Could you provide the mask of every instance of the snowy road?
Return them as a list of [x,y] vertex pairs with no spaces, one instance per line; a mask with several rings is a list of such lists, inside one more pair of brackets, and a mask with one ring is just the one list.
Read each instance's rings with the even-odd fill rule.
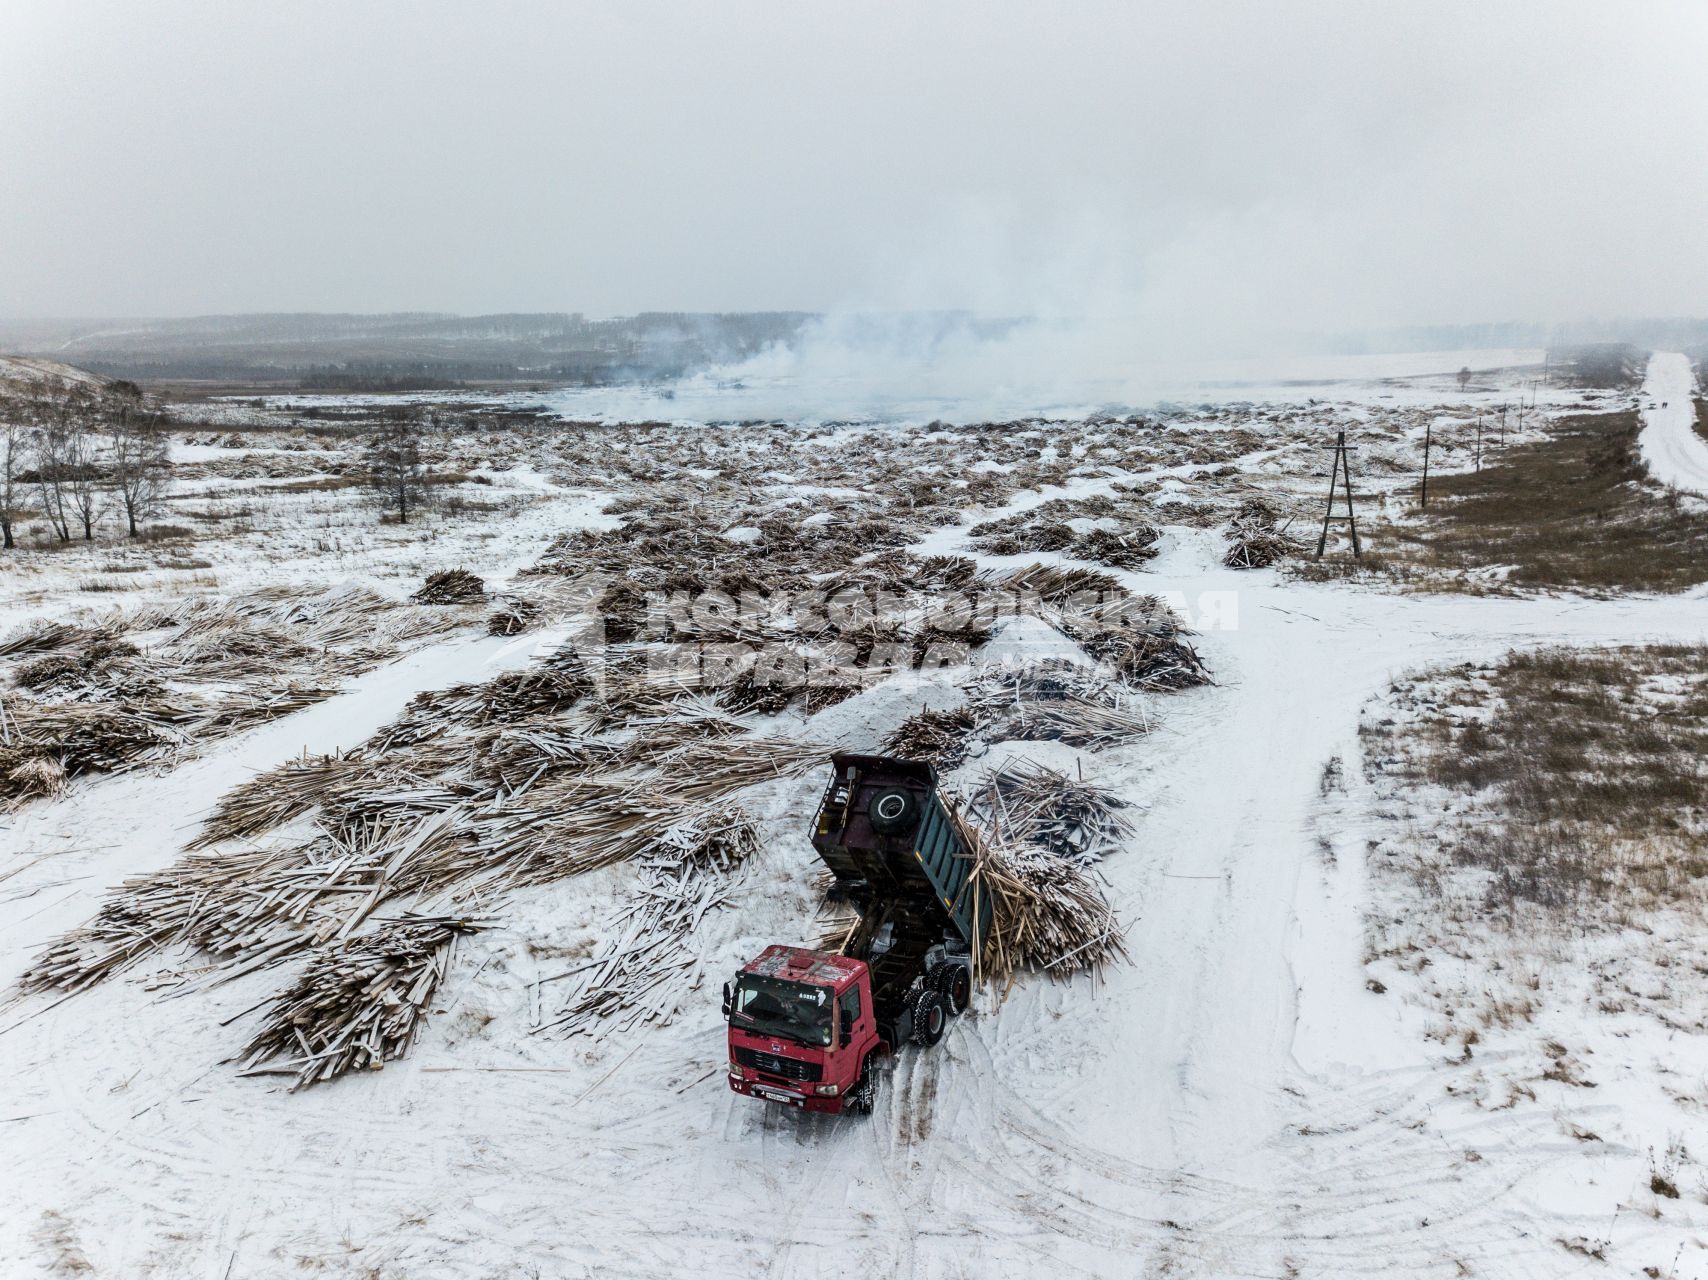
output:
[[1641,454],[1655,480],[1669,487],[1708,496],[1708,441],[1696,432],[1695,381],[1689,359],[1682,353],[1656,353],[1651,356],[1643,390],[1643,427],[1640,437]]

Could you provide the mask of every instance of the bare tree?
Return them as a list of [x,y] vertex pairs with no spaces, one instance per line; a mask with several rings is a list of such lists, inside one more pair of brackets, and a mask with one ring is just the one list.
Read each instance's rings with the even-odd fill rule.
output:
[[167,435],[160,427],[158,415],[148,416],[138,407],[121,403],[110,431],[110,473],[112,487],[124,512],[130,538],[139,536],[139,521],[154,515],[166,490],[170,467]]
[[1458,372],[1457,377],[1460,390],[1462,391],[1466,389],[1472,377],[1472,370],[1467,366],[1463,366]]
[[380,494],[384,505],[397,511],[401,522],[408,523],[411,512],[428,502],[431,476],[421,457],[422,422],[419,416],[406,410],[391,413],[371,434],[366,447],[369,485]]
[[23,476],[29,451],[29,428],[9,406],[0,409],[5,421],[0,421],[0,542],[5,550],[15,549],[14,525],[19,515],[18,502],[24,487]]
[[108,494],[104,477],[99,463],[97,438],[90,429],[86,405],[78,405],[80,412],[73,412],[63,440],[62,469],[62,489],[81,525],[84,541],[92,541],[94,527],[104,514]]
[[34,424],[30,430],[33,469],[42,511],[59,541],[70,542],[70,527],[66,504],[65,482],[70,448],[71,422],[69,405],[42,401],[34,405]]

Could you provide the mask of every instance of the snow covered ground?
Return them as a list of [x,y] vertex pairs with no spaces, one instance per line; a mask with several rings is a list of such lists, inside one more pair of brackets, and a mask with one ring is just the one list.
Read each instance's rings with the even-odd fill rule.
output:
[[[1360,827],[1333,821],[1324,766],[1359,777],[1359,712],[1403,673],[1548,641],[1708,640],[1708,594],[1606,601],[1403,596],[1225,570],[1215,531],[1177,527],[1148,571],[1120,574],[1135,589],[1237,602],[1199,642],[1218,684],[1169,698],[1149,739],[1084,761],[1087,774],[1145,806],[1133,846],[1103,864],[1129,931],[1131,962],[1097,978],[984,993],[936,1052],[903,1054],[868,1120],[803,1116],[737,1098],[726,1090],[716,982],[762,944],[810,934],[790,894],[812,871],[802,832],[822,782],[817,776],[762,787],[767,849],[713,929],[704,999],[676,1023],[593,1044],[527,1035],[528,985],[618,889],[614,870],[520,896],[504,927],[469,940],[426,1035],[406,1062],[297,1094],[220,1064],[266,985],[245,979],[183,1000],[149,993],[138,978],[115,981],[56,1004],[36,996],[0,1010],[0,1126],[9,1141],[0,1174],[0,1273],[9,1275],[491,1277],[733,1275],[1560,1276],[1607,1274],[1610,1264],[1560,1241],[1600,1242],[1618,1273],[1703,1273],[1701,1199],[1637,1205],[1642,1134],[1700,1125],[1695,1115],[1626,1117],[1630,1133],[1590,1151],[1561,1130],[1574,1119],[1613,1135],[1626,1102],[1584,1089],[1504,1111],[1481,1104],[1413,1006],[1368,988],[1362,956],[1370,890]],[[345,695],[226,743],[169,775],[100,778],[6,820],[0,832],[0,974],[13,978],[40,944],[89,915],[107,885],[172,858],[198,814],[231,782],[297,751],[347,747],[419,690],[527,658],[527,647],[460,636],[361,679]],[[827,717],[827,728],[857,734],[931,689],[864,694]],[[962,547],[964,527],[932,536],[932,552]],[[1657,1036],[1641,1052],[1674,1054]]]

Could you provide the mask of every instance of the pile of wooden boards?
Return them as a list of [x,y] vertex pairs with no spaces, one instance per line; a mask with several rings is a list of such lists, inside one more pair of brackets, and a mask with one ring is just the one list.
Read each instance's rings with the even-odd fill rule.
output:
[[411,597],[416,603],[435,605],[462,603],[482,599],[485,594],[484,584],[481,578],[466,569],[456,568],[434,572],[428,576],[423,586]]
[[1008,839],[1037,844],[1053,854],[1080,863],[1093,863],[1123,844],[1134,832],[1125,811],[1130,806],[1113,792],[1020,757],[988,772],[972,795],[973,817],[991,830],[1000,832]]
[[927,762],[944,773],[966,760],[970,747],[970,740],[977,728],[977,722],[971,711],[964,707],[945,710],[923,710],[902,723],[883,743],[883,754]]
[[396,655],[399,646],[442,633],[463,623],[456,613],[405,604],[363,587],[340,587],[313,593],[274,587],[231,598],[199,598],[111,614],[86,623],[36,623],[0,640],[0,673],[11,681],[0,716],[0,805],[13,806],[57,790],[46,781],[172,761],[207,741],[237,733],[334,696],[342,681]]
[[273,1001],[259,1030],[246,1047],[243,1074],[282,1073],[294,1076],[292,1090],[357,1069],[377,1069],[407,1052],[450,965],[456,937],[481,927],[476,922],[460,917],[407,916],[381,925],[371,933],[325,946],[315,953],[301,976]]
[[650,1022],[669,1021],[685,997],[698,988],[705,955],[691,950],[691,942],[708,912],[727,903],[738,870],[759,848],[752,818],[738,806],[710,805],[660,833],[637,860],[638,883],[605,927],[603,943],[594,958],[551,980],[573,977],[577,980],[557,1013],[534,1029],[562,1035],[588,1034],[596,1036]]
[[1245,501],[1230,521],[1227,532],[1228,545],[1224,560],[1226,567],[1238,569],[1253,569],[1267,567],[1299,551],[1298,543],[1276,528],[1276,516],[1273,510],[1259,498]]
[[1109,902],[1100,876],[1081,860],[958,817],[962,838],[976,859],[972,879],[976,892],[992,903],[990,931],[974,953],[975,972],[982,978],[1005,984],[1027,969],[1061,977],[1098,968],[1124,957],[1124,929]]

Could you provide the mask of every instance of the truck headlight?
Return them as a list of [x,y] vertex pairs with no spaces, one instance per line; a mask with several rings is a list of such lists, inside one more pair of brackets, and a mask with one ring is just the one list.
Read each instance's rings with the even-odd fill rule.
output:
[[836,1096],[840,1091],[840,1086],[833,1084],[819,1084],[815,1086],[815,1093],[822,1096]]
[[745,1079],[744,1069],[740,1066],[732,1063],[728,1067],[728,1073],[731,1078],[739,1080]]

